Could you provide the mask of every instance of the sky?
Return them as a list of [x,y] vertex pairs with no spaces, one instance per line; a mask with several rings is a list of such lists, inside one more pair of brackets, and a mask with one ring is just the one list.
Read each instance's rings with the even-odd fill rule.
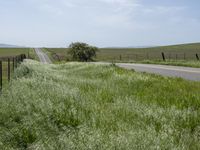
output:
[[0,0],[0,43],[12,44],[21,46],[40,47],[67,47],[72,42],[83,42],[100,47],[123,47],[169,45],[183,43],[189,43],[200,42],[200,0]]

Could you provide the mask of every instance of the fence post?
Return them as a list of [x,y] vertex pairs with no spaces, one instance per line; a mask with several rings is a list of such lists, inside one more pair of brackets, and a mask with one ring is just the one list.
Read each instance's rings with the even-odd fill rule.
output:
[[163,61],[167,60],[165,59],[165,55],[163,51],[162,53],[162,57]]
[[0,93],[2,90],[2,61],[0,59]]
[[21,53],[20,58],[20,64],[23,60],[23,55]]
[[122,56],[120,54],[120,62],[122,60]]
[[29,60],[29,50],[28,52],[28,56],[27,56]]
[[186,54],[184,52],[184,60],[186,60]]
[[18,66],[18,56],[16,56],[15,59],[16,69]]
[[15,59],[14,56],[12,62],[13,60],[13,73],[15,69]]
[[8,81],[10,81],[10,58],[8,58]]
[[176,54],[176,61],[178,58],[178,54]]
[[196,55],[196,59],[199,60],[199,57],[197,53]]

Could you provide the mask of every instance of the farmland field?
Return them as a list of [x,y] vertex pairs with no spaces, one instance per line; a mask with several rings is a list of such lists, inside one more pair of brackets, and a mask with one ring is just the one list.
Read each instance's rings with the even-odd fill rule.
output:
[[[196,60],[196,56],[194,55],[198,54],[200,58],[200,43],[195,43],[193,44],[186,44],[170,46],[155,47],[149,48],[101,48],[99,52],[98,51],[97,56],[95,60],[100,61],[121,61],[121,62],[125,61],[125,62],[129,61],[133,61],[152,60],[158,60],[162,59],[162,57],[161,53],[164,52],[165,54],[166,59],[177,60]],[[66,48],[49,48],[47,49],[51,54],[55,61],[62,60],[70,60],[70,58],[67,54],[68,49]]]
[[26,61],[16,71],[15,78],[9,88],[4,90],[0,98],[0,148],[5,149],[80,149],[131,149],[193,149],[200,149],[200,116],[200,82],[195,82],[187,81],[177,78],[171,78],[125,70],[112,65],[111,66],[82,63],[71,63],[56,65],[42,65],[35,61]]
[[29,49],[30,48],[0,48],[0,57],[14,56],[22,54],[26,54],[27,56]]

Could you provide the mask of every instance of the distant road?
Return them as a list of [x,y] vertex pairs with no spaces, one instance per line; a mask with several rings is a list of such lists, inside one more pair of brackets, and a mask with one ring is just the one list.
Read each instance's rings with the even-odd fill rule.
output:
[[35,48],[35,51],[38,56],[40,60],[40,62],[45,63],[43,64],[48,64],[52,63],[47,54],[46,54],[39,48]]
[[[116,63],[117,66],[127,69],[133,69],[138,72],[144,72],[157,74],[165,76],[174,77],[180,77],[184,79],[195,81],[200,81],[200,68],[183,67],[175,66],[162,65],[146,64],[141,64],[123,63]],[[110,63],[99,62],[97,63],[104,64],[108,64]]]

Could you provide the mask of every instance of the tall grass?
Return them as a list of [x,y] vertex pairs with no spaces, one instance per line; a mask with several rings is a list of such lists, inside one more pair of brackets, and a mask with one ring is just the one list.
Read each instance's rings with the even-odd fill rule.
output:
[[185,81],[179,78],[175,79],[154,75],[137,73],[133,71],[128,71],[112,66],[99,65],[83,63],[72,63],[57,65],[43,65],[34,61],[27,61],[16,71],[15,78],[7,89],[0,98],[0,148],[6,149],[87,149],[163,149],[200,149],[200,120],[199,116],[200,112],[200,82]]

